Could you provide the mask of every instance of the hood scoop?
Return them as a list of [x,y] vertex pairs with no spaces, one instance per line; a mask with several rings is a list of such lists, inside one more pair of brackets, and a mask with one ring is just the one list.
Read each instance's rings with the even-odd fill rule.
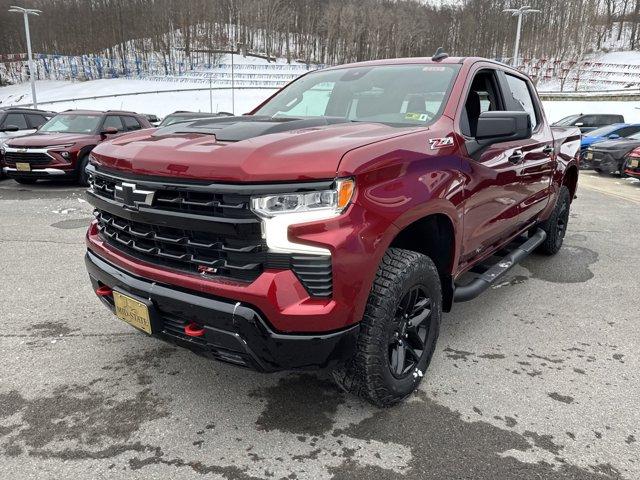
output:
[[245,115],[241,116],[202,119],[189,122],[183,122],[159,129],[152,136],[159,137],[193,134],[214,135],[217,141],[226,142],[237,142],[264,135],[311,128],[316,127],[322,127],[334,124],[350,122],[343,118],[330,117],[302,118],[289,117],[277,118],[262,116]]

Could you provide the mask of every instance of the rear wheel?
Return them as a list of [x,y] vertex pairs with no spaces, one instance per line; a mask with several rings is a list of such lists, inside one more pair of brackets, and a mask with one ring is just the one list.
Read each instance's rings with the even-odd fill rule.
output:
[[34,184],[37,182],[37,179],[33,178],[14,178],[15,181],[21,184],[29,185]]
[[562,246],[568,224],[570,208],[570,192],[566,186],[562,186],[558,194],[556,205],[550,217],[546,221],[541,223],[538,227],[543,229],[547,235],[545,241],[539,246],[539,251],[548,255],[553,255],[557,253]]
[[347,391],[365,398],[377,406],[386,407],[397,403],[412,393],[418,386],[431,360],[437,340],[442,312],[441,288],[439,274],[432,260],[427,256],[403,249],[391,248],[385,254],[380,265],[369,297],[360,329],[356,354],[350,361],[333,371],[333,375],[338,385]]

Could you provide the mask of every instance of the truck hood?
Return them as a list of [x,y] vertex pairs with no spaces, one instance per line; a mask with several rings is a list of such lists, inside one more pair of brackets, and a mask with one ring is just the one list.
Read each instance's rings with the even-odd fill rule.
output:
[[416,131],[415,127],[399,128],[377,123],[348,122],[341,119],[324,118],[304,119],[274,119],[267,117],[242,116],[217,118],[179,124],[155,130],[148,130],[126,135],[101,144],[92,151],[98,165],[135,174],[199,180],[211,180],[227,182],[260,182],[305,180],[334,178],[342,155],[358,147]]
[[31,148],[37,148],[60,145],[72,144],[78,142],[86,142],[93,135],[81,134],[49,133],[35,133],[35,134],[14,138],[6,142],[9,146],[18,148],[22,147]]

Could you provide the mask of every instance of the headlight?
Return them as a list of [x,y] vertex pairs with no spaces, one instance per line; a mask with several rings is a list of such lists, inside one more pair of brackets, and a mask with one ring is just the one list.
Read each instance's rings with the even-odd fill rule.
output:
[[347,207],[351,199],[354,188],[354,181],[351,179],[338,179],[335,189],[302,193],[278,194],[252,198],[251,203],[252,210],[261,217],[270,217],[295,213],[324,211],[326,213],[339,213]]
[[327,249],[290,242],[288,238],[288,228],[292,225],[314,221],[327,220],[335,217],[341,214],[349,204],[355,189],[355,183],[353,179],[338,179],[332,189],[311,192],[276,194],[256,197],[251,198],[251,209],[262,218],[263,234],[270,250],[279,252],[321,254],[328,255],[331,253]]

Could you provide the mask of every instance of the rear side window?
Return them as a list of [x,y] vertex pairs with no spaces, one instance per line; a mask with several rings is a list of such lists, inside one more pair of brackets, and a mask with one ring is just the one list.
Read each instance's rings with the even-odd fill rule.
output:
[[522,111],[524,111],[528,113],[531,120],[532,129],[535,129],[539,122],[538,123],[537,113],[531,93],[526,81],[512,75],[506,74],[506,78],[512,95],[517,105],[519,105]]
[[605,115],[604,117],[603,115],[605,122],[606,120],[606,124],[620,123],[624,123],[624,118],[620,115]]
[[584,115],[575,122],[576,124],[581,123],[583,127],[597,127],[608,124],[604,122],[600,116],[594,115]]
[[47,122],[47,118],[45,116],[37,114],[27,114],[26,116],[32,128],[38,128]]
[[636,133],[640,132],[640,127],[636,126],[632,126],[628,127],[624,127],[614,132],[616,134],[620,137],[627,137]]
[[17,126],[21,130],[25,130],[30,128],[27,125],[26,120],[23,114],[12,113],[8,113],[5,118],[4,122],[2,126],[4,127],[13,126]]
[[138,120],[133,117],[126,116],[121,118],[124,122],[127,131],[130,131],[139,130],[142,128]]
[[117,129],[119,133],[120,132],[124,132],[124,128],[121,120],[119,116],[109,115],[108,115],[105,120],[102,128],[104,129],[113,127]]

